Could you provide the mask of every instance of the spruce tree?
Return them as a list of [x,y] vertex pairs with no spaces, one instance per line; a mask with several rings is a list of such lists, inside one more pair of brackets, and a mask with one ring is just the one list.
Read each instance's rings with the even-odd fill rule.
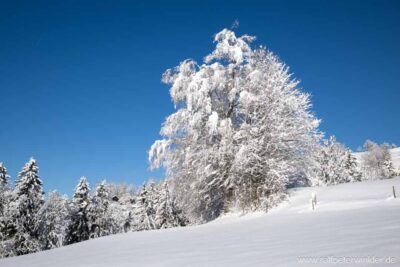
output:
[[88,216],[90,228],[90,238],[94,238],[111,234],[115,231],[113,220],[111,214],[109,210],[110,204],[108,198],[108,191],[104,180],[100,185],[97,186],[96,190],[88,209]]
[[88,213],[87,209],[90,203],[89,191],[90,189],[85,177],[81,177],[81,178],[76,188],[70,207],[70,223],[68,227],[66,236],[65,241],[66,244],[71,244],[83,241],[89,239],[90,230],[89,228]]
[[38,226],[39,219],[37,215],[44,202],[43,196],[44,194],[42,187],[42,182],[38,174],[39,169],[35,160],[31,158],[19,174],[15,189],[13,193],[12,202],[10,206],[11,217],[14,223],[15,229],[15,235],[13,236],[14,246],[14,251],[16,255],[21,255],[39,251],[40,249]]
[[160,194],[159,201],[155,216],[155,223],[157,229],[163,228],[167,228],[181,226],[185,226],[185,221],[181,213],[177,208],[175,203],[171,197],[169,191],[168,184],[165,180],[160,187]]

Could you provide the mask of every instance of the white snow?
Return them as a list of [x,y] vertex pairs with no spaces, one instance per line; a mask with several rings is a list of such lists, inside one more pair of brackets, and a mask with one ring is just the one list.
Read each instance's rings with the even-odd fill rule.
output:
[[[96,239],[56,249],[23,256],[0,260],[0,266],[60,267],[157,266],[330,266],[330,264],[300,262],[297,257],[376,257],[376,259],[391,257],[400,265],[400,178],[378,180],[316,188],[301,188],[290,191],[290,198],[267,214],[255,213],[244,216],[237,214],[229,214],[207,224],[183,228],[128,233]],[[310,201],[312,193],[316,193],[317,201],[316,210],[312,211]],[[347,264],[347,266],[389,266],[383,262],[375,264]],[[392,198],[392,185],[397,186],[398,198]]]

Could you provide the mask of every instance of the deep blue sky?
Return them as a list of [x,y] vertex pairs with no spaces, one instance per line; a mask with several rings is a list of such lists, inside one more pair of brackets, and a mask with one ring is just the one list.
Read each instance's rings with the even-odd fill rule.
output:
[[235,31],[258,36],[256,44],[264,44],[289,65],[295,76],[302,81],[302,87],[313,95],[314,111],[323,121],[321,129],[328,134],[335,134],[339,140],[355,150],[368,138],[381,142],[386,141],[400,144],[400,75],[399,71],[400,47],[400,1],[242,1],[195,1],[139,3],[132,1],[0,1],[0,160],[4,162],[13,178],[31,155],[38,160],[46,190],[55,189],[71,194],[80,176],[86,175],[93,186],[102,178],[139,185],[150,176],[161,177],[161,171],[153,173],[148,170],[147,151],[154,140],[159,138],[158,132],[165,117],[173,111],[167,87],[160,82],[162,72],[187,58],[200,60],[213,49],[212,36],[238,18],[241,26]]

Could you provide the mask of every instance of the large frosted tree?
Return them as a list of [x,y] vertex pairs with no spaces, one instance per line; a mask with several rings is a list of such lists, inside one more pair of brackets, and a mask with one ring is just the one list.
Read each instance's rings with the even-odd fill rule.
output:
[[290,180],[301,176],[313,174],[313,150],[320,137],[317,129],[319,122],[310,111],[311,106],[309,95],[300,91],[297,81],[292,78],[287,66],[272,53],[261,47],[253,49],[250,44],[255,38],[247,35],[237,37],[233,31],[225,29],[215,36],[216,49],[206,57],[202,65],[192,60],[185,60],[178,67],[166,71],[162,78],[164,82],[171,85],[170,94],[177,111],[169,116],[164,123],[160,133],[164,138],[155,142],[148,153],[152,168],[165,166],[167,178],[171,186],[171,192],[193,221],[207,221],[216,217],[226,208],[238,206],[242,208],[265,209],[275,204],[284,193],[286,185]]

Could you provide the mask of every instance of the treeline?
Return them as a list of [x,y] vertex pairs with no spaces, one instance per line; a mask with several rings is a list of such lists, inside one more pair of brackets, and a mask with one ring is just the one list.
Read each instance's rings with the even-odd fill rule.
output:
[[82,176],[71,199],[56,192],[51,192],[45,197],[37,163],[34,159],[30,159],[20,172],[13,188],[10,183],[10,178],[4,165],[0,162],[0,257],[16,256],[54,248],[98,237],[125,232],[147,230],[181,226],[185,226],[188,222],[176,205],[175,201],[170,194],[167,181],[158,182],[150,181],[145,184],[136,192],[129,185],[101,182],[92,192],[86,179]]
[[315,186],[322,185],[333,185],[341,183],[362,181],[363,180],[380,179],[391,178],[400,175],[400,170],[395,170],[389,149],[397,147],[394,145],[390,145],[386,143],[380,145],[368,140],[364,144],[362,151],[359,152],[359,159],[356,158],[353,152],[342,144],[338,143],[334,137],[330,137],[329,139],[324,141],[320,144],[316,158],[318,163],[317,174],[317,179],[310,181],[310,184]]

